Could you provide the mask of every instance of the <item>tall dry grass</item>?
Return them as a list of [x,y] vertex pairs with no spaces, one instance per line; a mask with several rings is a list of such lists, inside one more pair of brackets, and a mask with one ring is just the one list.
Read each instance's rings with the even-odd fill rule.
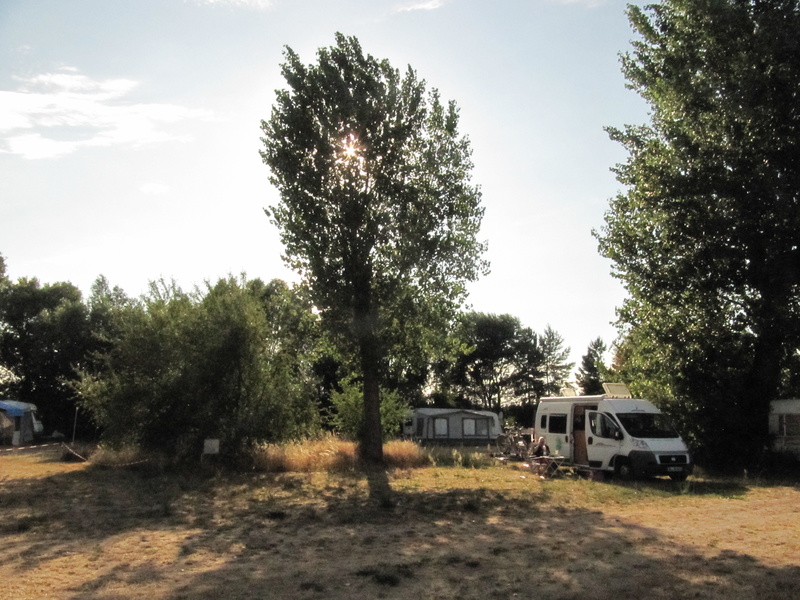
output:
[[[250,449],[248,463],[254,470],[262,472],[346,472],[356,470],[362,466],[358,454],[356,443],[342,439],[334,434],[326,434],[319,437],[277,444],[273,443],[257,444]],[[424,447],[414,442],[395,440],[384,444],[384,462],[389,469],[410,469],[432,467],[484,468],[492,465],[493,461],[486,453],[464,448]],[[83,447],[79,448],[94,466],[117,467],[146,463],[161,467],[168,463],[163,457],[148,454],[133,446],[111,449],[101,445],[95,448]]]
[[431,466],[471,468],[483,468],[491,466],[495,463],[493,459],[489,453],[461,447],[431,447],[426,449],[426,453]]
[[[255,446],[252,451],[252,462],[256,470],[268,472],[286,472],[349,471],[360,467],[356,444],[331,434],[327,434],[319,438],[280,444],[263,444]],[[387,467],[401,469],[421,468],[428,466],[450,466],[470,468],[479,468],[491,465],[491,459],[483,453],[461,449],[441,448],[424,448],[412,441],[390,441],[384,445],[384,459]]]
[[267,472],[302,472],[325,471],[345,471],[355,468],[357,460],[354,444],[340,439],[332,435],[326,435],[316,439],[310,439],[278,444],[258,444],[253,447],[251,453],[252,464],[255,470]]
[[109,448],[101,444],[95,447],[80,444],[70,447],[69,455],[66,451],[65,455],[68,459],[72,453],[80,458],[86,458],[91,465],[98,467],[108,467],[115,468],[145,464],[159,468],[163,468],[168,462],[163,456],[144,452],[136,446],[130,445],[115,449]]

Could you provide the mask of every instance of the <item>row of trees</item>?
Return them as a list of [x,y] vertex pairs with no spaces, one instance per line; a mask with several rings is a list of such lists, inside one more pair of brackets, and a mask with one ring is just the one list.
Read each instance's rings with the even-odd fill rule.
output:
[[[100,276],[85,303],[79,290],[69,283],[44,285],[35,279],[8,280],[0,255],[0,363],[3,367],[0,394],[37,404],[48,430],[70,434],[77,420],[80,436],[101,434],[109,443],[139,445],[180,457],[196,456],[204,438],[217,437],[233,453],[256,441],[277,441],[311,434],[327,427],[355,437],[363,426],[361,394],[363,383],[357,361],[336,350],[306,289],[276,280],[269,282],[229,277],[186,293],[168,281],[153,282],[148,293],[134,300]],[[389,375],[381,381],[381,435],[395,433],[408,406],[429,404],[506,410],[510,407],[532,405],[541,394],[557,393],[571,373],[562,338],[548,326],[540,336],[511,316],[463,313],[447,333],[447,342],[424,358],[414,354],[401,358],[399,348],[382,367]]]
[[623,71],[630,85],[650,105],[650,124],[610,130],[611,137],[627,149],[628,160],[615,168],[625,191],[611,201],[604,228],[597,233],[601,252],[613,261],[614,274],[624,283],[629,296],[619,312],[622,337],[618,366],[638,394],[659,400],[681,424],[705,463],[738,468],[761,459],[768,444],[769,401],[800,393],[800,98],[800,9],[797,0],[665,0],[651,7],[628,7],[629,19],[638,36],[631,52],[622,56]]
[[446,399],[448,404],[478,405],[482,408],[499,412],[509,405],[533,405],[541,396],[558,395],[569,377],[573,363],[567,362],[570,349],[564,347],[562,337],[548,325],[541,335],[524,326],[517,318],[507,314],[499,315],[472,312],[462,316],[457,331],[458,338],[468,350],[460,352],[453,360],[437,365],[440,384],[438,394]]
[[[651,123],[608,131],[628,151],[628,160],[614,169],[625,190],[612,200],[603,228],[596,233],[601,253],[613,262],[613,274],[623,281],[629,296],[619,311],[620,340],[613,371],[640,395],[655,399],[676,418],[706,465],[735,466],[760,460],[768,443],[769,400],[797,391],[800,353],[800,147],[798,96],[800,88],[800,6],[797,0],[663,0],[657,5],[628,8],[628,17],[638,37],[621,61],[625,78],[650,106]],[[482,213],[478,190],[469,184],[469,145],[457,132],[458,115],[452,103],[444,110],[434,90],[427,108],[413,70],[403,79],[385,63],[364,55],[355,40],[337,36],[338,47],[320,51],[317,65],[304,67],[290,50],[284,72],[291,89],[281,93],[270,123],[264,123],[265,161],[273,172],[282,199],[274,219],[284,233],[288,256],[319,299],[334,290],[338,300],[320,306],[336,307],[365,356],[380,357],[381,317],[396,315],[393,297],[408,299],[425,314],[425,298],[434,297],[446,316],[462,297],[465,283],[480,273],[480,246],[474,238]],[[464,367],[487,402],[498,396],[496,380],[479,374],[495,357]],[[513,367],[510,385],[529,390],[530,358]],[[601,341],[580,365],[587,388],[598,383],[591,374]],[[365,390],[365,414],[375,414],[375,397]],[[517,347],[530,357],[533,345],[521,335]],[[326,254],[330,243],[346,252]],[[375,266],[389,269],[385,280]],[[388,201],[397,211],[382,211]],[[418,294],[434,288],[440,295]]]
[[[287,261],[302,276],[303,288],[285,290],[314,333],[311,356],[276,337],[271,305],[261,290],[281,286],[229,279],[194,295],[157,285],[148,298],[131,303],[100,284],[86,307],[70,284],[41,287],[35,279],[4,284],[2,377],[30,399],[68,396],[71,368],[82,373],[78,387],[99,424],[115,434],[107,408],[146,401],[147,411],[131,411],[130,424],[158,415],[204,435],[192,401],[215,397],[206,415],[225,413],[230,431],[276,414],[282,431],[299,431],[326,405],[362,394],[359,440],[366,460],[381,461],[383,428],[393,398],[418,400],[430,389],[442,403],[476,402],[493,408],[558,391],[568,369],[559,337],[549,330],[538,336],[508,315],[460,314],[468,283],[488,270],[477,237],[483,213],[480,188],[473,184],[470,141],[459,132],[459,112],[409,70],[403,73],[363,52],[357,40],[338,34],[334,46],[319,50],[316,63],[306,65],[288,48],[283,72],[288,88],[279,92],[269,120],[262,122],[262,156],[281,198],[268,212],[281,233]],[[673,415],[705,465],[736,466],[761,459],[769,441],[767,421],[770,399],[800,392],[800,117],[800,0],[665,0],[653,6],[627,8],[637,38],[621,63],[629,85],[650,104],[651,123],[608,130],[629,154],[615,170],[624,190],[613,200],[596,238],[629,295],[618,313],[620,332],[612,372],[638,395],[651,398]],[[577,373],[585,391],[599,391],[604,343],[594,340]],[[274,378],[284,412],[258,409],[279,402],[256,381],[265,373]],[[216,351],[226,373],[210,379]],[[106,303],[125,318],[102,320]],[[69,404],[53,401],[53,413],[68,412]],[[164,396],[178,403],[172,408],[160,406]],[[100,336],[85,324],[103,323]],[[194,442],[176,439],[176,451]]]

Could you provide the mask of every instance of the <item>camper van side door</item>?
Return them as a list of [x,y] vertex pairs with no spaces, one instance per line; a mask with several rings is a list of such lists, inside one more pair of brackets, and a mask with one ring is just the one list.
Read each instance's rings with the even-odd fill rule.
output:
[[585,424],[588,460],[591,467],[596,468],[608,469],[610,461],[620,452],[623,434],[619,427],[611,418],[604,414],[596,411],[588,411]]

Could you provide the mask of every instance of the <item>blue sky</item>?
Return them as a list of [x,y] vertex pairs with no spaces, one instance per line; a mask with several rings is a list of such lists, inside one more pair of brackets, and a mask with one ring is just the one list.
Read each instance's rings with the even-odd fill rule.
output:
[[0,249],[12,278],[37,277],[43,282],[70,281],[86,292],[100,273],[134,297],[144,292],[150,279],[173,278],[185,288],[244,271],[249,277],[295,279],[282,263],[279,237],[261,209],[278,201],[259,156],[260,121],[269,117],[275,89],[285,87],[279,71],[284,45],[292,47],[306,64],[314,61],[317,48],[333,44],[335,31],[358,37],[365,51],[402,69],[409,65],[446,99],[455,99],[461,110],[461,128],[472,140],[475,182],[481,186],[486,210],[481,237],[488,242],[491,274],[472,286],[469,301],[476,311],[512,314],[540,333],[548,323],[563,336],[576,362],[595,336],[613,342],[615,310],[625,296],[620,284],[610,277],[610,264],[599,256],[591,230],[600,227],[609,199],[621,189],[609,168],[625,158],[621,148],[609,140],[602,127],[646,122],[646,106],[626,85],[619,68],[619,53],[628,50],[632,35],[621,0],[23,0],[0,0]]

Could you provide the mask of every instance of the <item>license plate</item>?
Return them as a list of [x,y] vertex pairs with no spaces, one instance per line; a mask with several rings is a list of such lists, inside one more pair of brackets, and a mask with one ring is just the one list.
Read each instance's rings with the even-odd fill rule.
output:
[[682,467],[674,466],[669,466],[671,467],[667,467],[667,471],[670,472],[682,472],[683,470],[683,468]]

